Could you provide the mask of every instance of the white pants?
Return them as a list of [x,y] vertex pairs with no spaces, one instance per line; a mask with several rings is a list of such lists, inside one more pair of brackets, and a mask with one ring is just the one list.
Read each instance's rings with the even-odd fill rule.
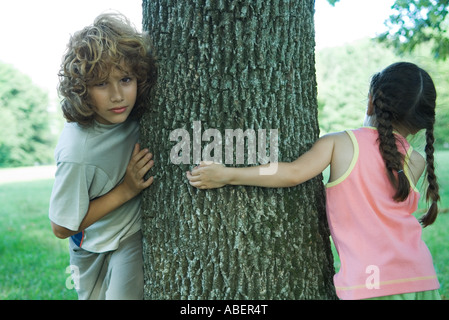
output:
[[142,235],[140,231],[121,242],[116,250],[103,253],[92,253],[76,246],[71,239],[69,240],[70,254],[70,264],[77,267],[79,274],[77,293],[80,300],[143,300],[143,268],[142,245]]

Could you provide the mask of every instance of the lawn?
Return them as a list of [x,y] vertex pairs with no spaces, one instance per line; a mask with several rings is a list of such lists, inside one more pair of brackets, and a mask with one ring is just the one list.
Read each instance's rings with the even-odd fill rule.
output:
[[53,181],[49,180],[40,180],[0,184],[0,300],[7,299],[36,300],[53,299],[77,299],[76,291],[66,288],[66,280],[70,275],[65,271],[69,265],[68,240],[59,240],[53,235],[48,218],[48,203]]
[[[53,179],[39,179],[30,181],[8,182],[0,181],[0,300],[9,299],[28,299],[32,300],[59,299],[69,300],[77,298],[76,292],[71,287],[71,283],[68,279],[69,275],[66,271],[69,265],[68,244],[67,240],[59,240],[52,233],[48,217],[48,205]],[[437,153],[437,171],[440,184],[442,198],[441,205],[443,209],[435,224],[423,230],[423,236],[433,256],[435,265],[441,285],[440,293],[444,299],[449,299],[449,267],[447,263],[449,259],[449,216],[447,212],[449,207],[449,170],[446,165],[449,161],[449,151]],[[335,264],[338,268],[338,258]]]
[[[440,151],[435,155],[436,165],[436,173],[440,188],[441,203],[439,204],[440,208],[440,213],[435,223],[423,230],[423,238],[432,254],[435,266],[441,286],[440,293],[443,299],[449,300],[449,215],[449,151]],[[421,201],[420,208],[426,208],[424,201]]]

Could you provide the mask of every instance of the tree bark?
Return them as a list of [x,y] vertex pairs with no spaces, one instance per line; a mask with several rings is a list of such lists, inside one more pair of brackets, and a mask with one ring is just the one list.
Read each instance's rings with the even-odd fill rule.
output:
[[[154,154],[156,164],[152,170],[156,181],[143,193],[143,211],[145,299],[332,299],[336,297],[332,281],[334,271],[325,211],[325,195],[320,176],[296,187],[279,189],[248,187],[228,187],[205,191],[195,189],[188,184],[184,174],[198,162],[199,151],[233,165],[240,165],[236,138],[232,154],[228,153],[231,141],[225,139],[227,129],[254,130],[257,144],[266,143],[265,151],[258,147],[257,155],[273,153],[273,129],[278,131],[278,161],[292,161],[309,149],[319,136],[315,69],[313,0],[245,0],[237,1],[215,0],[190,1],[178,0],[143,0],[144,28],[151,34],[159,60],[159,81],[150,99],[150,109],[141,120],[141,140]],[[248,154],[255,141],[244,139],[244,165],[252,164],[253,157]],[[170,135],[184,129],[189,138],[184,145]],[[173,152],[186,161],[174,163]]]

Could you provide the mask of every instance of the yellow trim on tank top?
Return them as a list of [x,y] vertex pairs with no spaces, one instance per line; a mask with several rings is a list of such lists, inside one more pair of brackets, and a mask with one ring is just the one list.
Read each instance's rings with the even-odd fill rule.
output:
[[412,178],[411,178],[409,170],[409,164],[411,155],[413,151],[413,146],[412,148],[411,144],[405,156],[404,161],[404,173],[406,176],[410,184],[410,185],[415,192],[419,192],[418,188],[415,185]]
[[353,157],[350,164],[348,168],[342,176],[335,180],[329,183],[327,183],[325,187],[328,188],[334,187],[344,181],[350,174],[354,168],[359,156],[359,146],[356,138],[353,132],[349,130],[346,130],[348,131],[344,131],[349,135],[353,144],[353,150],[354,148]]
[[[326,188],[330,188],[335,186],[343,182],[349,175],[352,171],[358,159],[359,153],[359,147],[358,142],[354,134],[350,129],[345,131],[349,136],[353,144],[354,152],[351,162],[349,167],[343,175],[334,181],[330,182],[325,185]],[[404,172],[409,181],[410,185],[415,192],[419,192],[418,188],[415,185],[413,181],[410,176],[409,169],[409,165],[410,157],[413,151],[413,147],[410,145],[405,156],[404,163]],[[372,129],[377,130],[377,128],[373,127],[365,127]]]

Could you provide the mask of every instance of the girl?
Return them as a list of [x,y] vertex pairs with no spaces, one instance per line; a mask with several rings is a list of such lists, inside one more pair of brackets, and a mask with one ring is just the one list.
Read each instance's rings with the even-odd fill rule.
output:
[[[421,239],[421,226],[412,214],[417,209],[419,194],[415,186],[425,168],[428,184],[426,198],[431,204],[428,213],[420,219],[424,226],[432,224],[437,216],[438,186],[435,175],[433,152],[436,92],[433,82],[428,73],[411,63],[395,63],[374,76],[371,82],[365,127],[327,135],[318,140],[309,151],[291,163],[278,163],[277,171],[270,176],[258,174],[261,167],[231,168],[216,164],[202,164],[187,174],[190,184],[200,189],[217,188],[228,184],[270,187],[291,187],[313,178],[330,165],[330,179],[326,187],[327,215],[331,233],[341,261],[341,268],[334,278],[337,295],[342,299],[361,299],[385,296],[393,297],[434,299],[439,298],[438,291],[439,285],[429,250]],[[426,129],[426,160],[409,145],[405,137],[416,134],[422,129]]]
[[140,192],[152,184],[153,178],[143,179],[153,165],[152,154],[146,149],[141,150],[137,143],[139,135],[138,119],[145,107],[145,99],[156,80],[156,67],[148,36],[137,32],[124,16],[112,14],[106,14],[98,17],[93,24],[74,34],[71,39],[61,67],[59,91],[62,96],[62,110],[67,121],[55,151],[57,167],[50,203],[49,216],[54,234],[60,238],[70,238],[70,262],[79,299],[143,299],[143,274],[142,247],[140,229]]

